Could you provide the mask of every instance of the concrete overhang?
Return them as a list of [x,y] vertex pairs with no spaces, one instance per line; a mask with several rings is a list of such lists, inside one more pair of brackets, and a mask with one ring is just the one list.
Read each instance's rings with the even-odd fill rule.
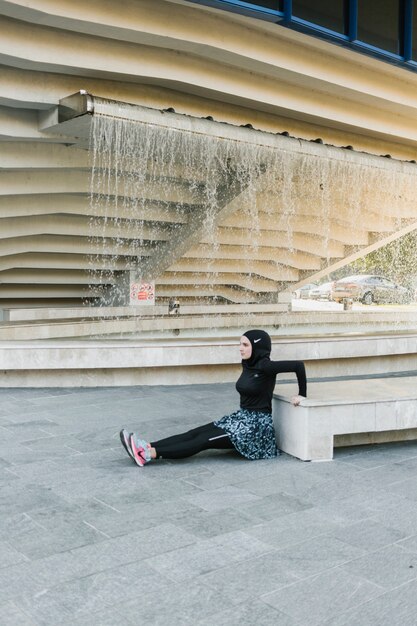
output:
[[410,167],[410,173],[417,174],[416,160],[406,161],[391,158],[391,155],[376,155],[353,150],[351,146],[339,147],[324,144],[320,138],[310,141],[289,136],[286,132],[277,134],[254,128],[251,124],[237,126],[228,122],[217,121],[210,117],[202,118],[177,113],[172,109],[155,109],[139,105],[98,97],[84,90],[60,99],[58,106],[39,112],[39,130],[44,133],[52,133],[77,139],[76,143],[81,147],[88,148],[92,115],[100,115],[155,125],[218,138],[277,149],[281,151],[320,157],[326,157],[340,161],[361,163],[379,168],[385,168],[391,171],[396,168]]
[[[94,112],[94,97],[84,90],[80,91],[64,98],[59,101],[59,105],[45,111],[39,111],[39,129],[41,132],[57,134],[73,138],[88,139],[89,135],[91,121],[90,117]],[[84,141],[79,143],[81,147],[88,148],[88,144]]]

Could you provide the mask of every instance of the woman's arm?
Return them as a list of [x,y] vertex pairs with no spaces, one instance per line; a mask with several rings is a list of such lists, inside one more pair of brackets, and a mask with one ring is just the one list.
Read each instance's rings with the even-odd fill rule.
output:
[[[305,367],[303,361],[275,361],[265,360],[261,366],[264,371],[270,375],[276,375],[282,373],[288,373],[292,372],[296,374],[298,382],[299,392],[299,396],[307,397],[307,383]],[[299,399],[298,402],[292,402],[295,404],[299,404]]]

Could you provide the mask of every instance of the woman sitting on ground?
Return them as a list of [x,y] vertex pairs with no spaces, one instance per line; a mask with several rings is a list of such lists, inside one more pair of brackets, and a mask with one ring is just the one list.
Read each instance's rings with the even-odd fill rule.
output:
[[183,433],[152,442],[148,442],[138,437],[136,433],[130,433],[124,429],[120,431],[120,439],[126,451],[136,464],[141,467],[155,459],[179,459],[186,458],[208,449],[235,449],[243,456],[250,460],[275,458],[278,453],[272,416],[272,400],[277,374],[295,372],[298,382],[299,394],[291,399],[296,407],[306,395],[306,375],[303,361],[270,361],[271,337],[263,330],[251,330],[244,333],[240,340],[240,352],[242,359],[242,372],[235,386],[240,396],[240,409],[218,420]]

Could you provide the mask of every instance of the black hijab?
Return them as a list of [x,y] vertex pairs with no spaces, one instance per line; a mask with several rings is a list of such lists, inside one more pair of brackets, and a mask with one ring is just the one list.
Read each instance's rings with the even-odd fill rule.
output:
[[271,339],[268,333],[262,330],[250,330],[242,334],[248,338],[252,346],[252,353],[250,358],[242,361],[242,366],[252,368],[256,367],[260,360],[266,357],[270,358],[271,348]]

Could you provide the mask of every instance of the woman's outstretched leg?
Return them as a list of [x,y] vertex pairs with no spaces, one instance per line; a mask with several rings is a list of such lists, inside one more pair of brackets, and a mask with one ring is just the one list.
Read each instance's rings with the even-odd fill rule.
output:
[[155,450],[157,458],[176,459],[186,458],[208,449],[233,449],[234,447],[227,433],[222,429],[216,426],[212,422],[203,426],[199,427],[180,435],[150,443],[152,447]]
[[151,460],[156,458],[175,459],[187,458],[207,449],[233,449],[234,447],[229,437],[225,431],[211,423],[195,428],[184,433],[165,438],[154,442],[147,442],[138,438],[134,433],[130,434],[123,429],[120,434],[121,440],[127,452],[139,466],[142,466]]
[[209,437],[212,431],[213,427],[213,422],[194,428],[183,433],[181,433],[158,440],[151,444],[154,448],[157,444],[161,448],[165,448],[174,446],[179,443],[183,443],[187,441],[191,441],[202,436],[206,433]]

